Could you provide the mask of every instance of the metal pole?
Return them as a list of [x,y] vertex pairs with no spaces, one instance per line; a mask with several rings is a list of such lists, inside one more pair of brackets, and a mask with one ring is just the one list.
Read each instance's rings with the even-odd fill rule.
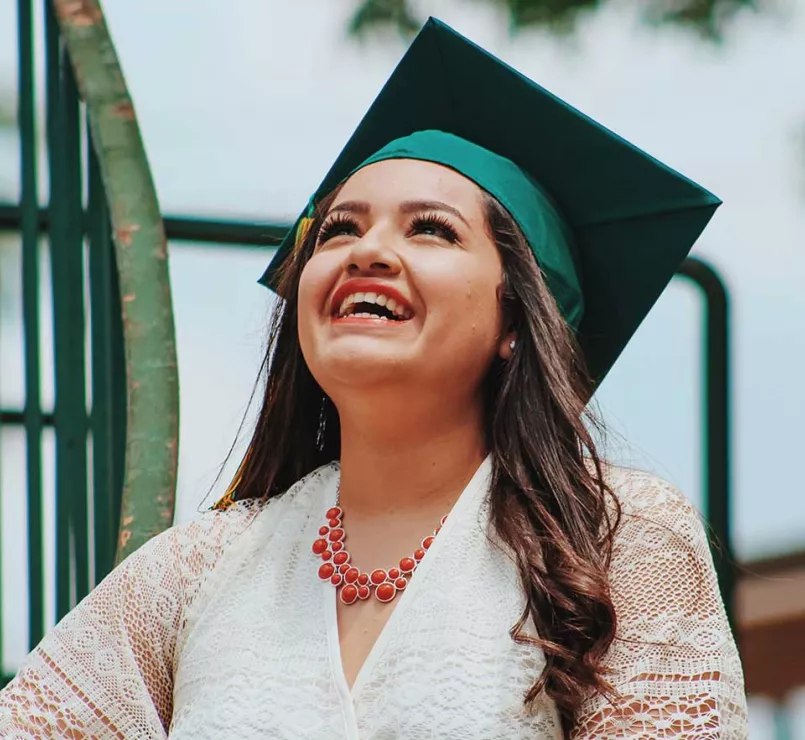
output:
[[33,15],[32,0],[18,0],[18,43],[19,47],[18,114],[20,133],[21,196],[22,282],[25,370],[26,385],[24,413],[28,501],[27,514],[27,529],[29,596],[29,645],[31,650],[44,636],[44,585],[42,495],[42,421],[39,340],[39,242],[36,149],[34,57],[33,48]]
[[88,146],[88,178],[89,190],[88,217],[92,368],[92,408],[90,422],[92,435],[94,538],[94,586],[112,569],[114,562],[122,492],[125,443],[125,405],[126,401],[125,368],[120,311],[120,300],[109,216],[97,157],[93,148]]
[[715,539],[714,556],[715,566],[722,595],[732,627],[735,629],[734,614],[735,567],[730,516],[731,492],[730,425],[730,323],[729,300],[726,286],[718,274],[710,265],[696,258],[688,258],[681,267],[678,274],[691,280],[702,290],[705,300],[705,350],[706,354],[705,403],[705,486],[706,496],[705,513]]
[[50,200],[51,226],[50,235],[54,323],[56,464],[56,612],[58,620],[64,616],[88,590],[88,563],[86,555],[87,527],[87,421],[86,405],[84,273],[81,151],[78,92],[72,70],[60,43],[58,26],[50,3],[45,0],[48,115],[48,151],[50,163]]

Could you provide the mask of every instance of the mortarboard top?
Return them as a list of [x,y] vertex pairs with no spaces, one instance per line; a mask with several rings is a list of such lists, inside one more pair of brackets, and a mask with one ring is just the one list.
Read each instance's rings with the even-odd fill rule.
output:
[[[392,141],[419,131],[434,130],[459,136],[513,162],[545,190],[571,229],[575,245],[575,260],[583,294],[584,312],[576,331],[591,375],[598,382],[606,375],[695,242],[720,203],[718,198],[582,114],[439,21],[431,17],[411,45],[310,201],[315,204],[373,155]],[[260,282],[272,288],[277,270],[293,249],[295,234],[305,211],[285,238]]]

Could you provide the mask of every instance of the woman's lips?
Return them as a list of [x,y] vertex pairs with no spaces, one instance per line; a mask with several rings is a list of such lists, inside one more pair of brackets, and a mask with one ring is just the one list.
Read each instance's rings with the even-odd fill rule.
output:
[[353,279],[343,284],[335,291],[331,303],[331,319],[339,321],[350,319],[379,322],[402,323],[414,317],[414,311],[409,301],[396,289],[379,281],[364,279]]

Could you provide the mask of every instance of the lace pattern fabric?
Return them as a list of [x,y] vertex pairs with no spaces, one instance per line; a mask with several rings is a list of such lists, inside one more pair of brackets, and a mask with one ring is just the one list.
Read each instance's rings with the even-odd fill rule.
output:
[[175,642],[187,607],[191,604],[205,574],[213,568],[226,545],[263,507],[257,502],[245,502],[235,511],[204,517],[185,526],[172,528],[151,539],[110,573],[80,604],[43,638],[12,682],[0,693],[0,738],[12,740],[38,740],[108,738],[155,740],[165,738],[171,718]]
[[722,602],[706,533],[699,514],[677,489],[651,474],[621,470],[616,471],[612,484],[623,506],[623,518],[615,544],[610,572],[611,589],[618,619],[617,636],[606,661],[623,701],[615,708],[596,697],[588,701],[577,718],[573,738],[663,738],[708,740],[718,738],[740,739],[748,735],[742,667]]
[[[45,637],[0,696],[0,738],[146,738],[280,737],[389,739],[452,738],[561,738],[554,705],[545,698],[529,714],[522,709],[522,694],[537,676],[544,659],[539,649],[513,643],[508,633],[523,604],[514,567],[486,538],[482,488],[462,495],[460,513],[423,572],[416,590],[404,594],[392,618],[350,693],[338,678],[337,631],[333,633],[326,589],[315,578],[316,561],[308,556],[308,529],[316,527],[339,470],[333,464],[316,472],[270,503],[242,502],[223,511],[208,511],[189,524],[167,530],[128,558]],[[591,696],[576,719],[572,740],[660,738],[667,740],[746,739],[746,712],[741,665],[719,595],[705,532],[696,511],[672,486],[648,474],[615,469],[611,482],[625,509],[611,568],[611,584],[619,619],[618,634],[606,662],[622,700],[616,704]],[[473,579],[461,578],[462,562],[472,567]],[[488,598],[478,599],[478,583]]]

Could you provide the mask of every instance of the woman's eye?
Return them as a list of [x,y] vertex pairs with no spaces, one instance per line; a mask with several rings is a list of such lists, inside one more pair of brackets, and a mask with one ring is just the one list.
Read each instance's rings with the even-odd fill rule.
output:
[[337,236],[347,235],[348,236],[358,236],[358,224],[352,219],[348,217],[338,217],[324,223],[320,229],[317,239],[318,243],[323,243]]
[[412,223],[410,229],[413,234],[418,234],[440,238],[451,243],[458,241],[458,235],[455,229],[452,225],[446,218],[439,216],[432,215],[417,217]]

